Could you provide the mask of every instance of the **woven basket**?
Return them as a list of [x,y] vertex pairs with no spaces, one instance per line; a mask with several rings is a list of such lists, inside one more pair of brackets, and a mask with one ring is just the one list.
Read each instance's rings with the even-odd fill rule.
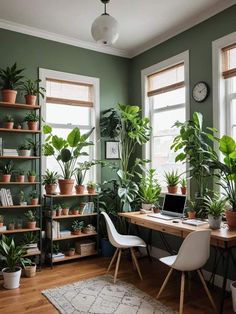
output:
[[87,256],[92,255],[96,253],[96,242],[91,240],[82,240],[84,241],[80,241],[76,242],[75,246],[76,250],[76,253],[82,256]]

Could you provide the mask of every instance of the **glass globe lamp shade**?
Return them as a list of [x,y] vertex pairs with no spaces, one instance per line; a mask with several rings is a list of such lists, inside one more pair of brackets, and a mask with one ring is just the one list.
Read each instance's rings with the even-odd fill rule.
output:
[[117,21],[113,17],[108,14],[102,14],[102,15],[95,19],[95,20],[92,25],[91,32],[94,39],[97,43],[99,43],[107,45],[114,44],[118,38],[119,36],[119,26]]

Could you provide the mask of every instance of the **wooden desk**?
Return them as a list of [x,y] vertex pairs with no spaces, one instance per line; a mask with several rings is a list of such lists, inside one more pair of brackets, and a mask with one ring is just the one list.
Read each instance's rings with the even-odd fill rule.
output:
[[[200,226],[193,226],[182,223],[182,221],[178,219],[173,219],[179,221],[178,223],[174,223],[170,220],[163,220],[156,218],[150,217],[146,214],[140,214],[140,212],[131,212],[129,213],[120,213],[120,217],[121,216],[125,218],[132,224],[143,227],[153,230],[173,235],[184,238],[190,233],[194,231],[199,230],[209,229],[208,224]],[[226,287],[226,284],[228,276],[228,272],[230,257],[236,266],[236,262],[231,252],[232,248],[236,247],[236,231],[229,230],[227,226],[223,225],[221,229],[211,231],[211,245],[215,247],[220,249],[226,255],[226,259],[224,273],[224,278],[222,286],[222,296],[221,300],[220,313],[223,313]]]

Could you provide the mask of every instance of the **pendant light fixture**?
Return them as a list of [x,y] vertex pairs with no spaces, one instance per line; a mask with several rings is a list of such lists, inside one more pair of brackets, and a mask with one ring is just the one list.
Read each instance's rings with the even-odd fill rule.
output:
[[96,18],[92,25],[91,30],[92,35],[95,41],[102,44],[107,45],[113,44],[115,43],[119,36],[119,27],[118,23],[115,19],[115,18],[109,15],[106,11],[106,5],[111,1],[109,0],[101,0],[101,1],[104,5],[104,13],[100,16]]

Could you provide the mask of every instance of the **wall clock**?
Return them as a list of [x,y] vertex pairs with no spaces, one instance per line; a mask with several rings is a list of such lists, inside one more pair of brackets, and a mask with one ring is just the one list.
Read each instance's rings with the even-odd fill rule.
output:
[[192,90],[192,95],[193,99],[197,102],[202,102],[208,97],[209,93],[209,87],[206,82],[200,81],[202,82],[197,82],[194,86]]

